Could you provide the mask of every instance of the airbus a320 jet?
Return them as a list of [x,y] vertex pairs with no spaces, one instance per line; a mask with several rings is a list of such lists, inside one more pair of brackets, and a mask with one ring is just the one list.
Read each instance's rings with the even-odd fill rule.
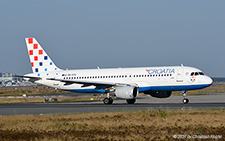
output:
[[150,67],[122,68],[100,69],[89,69],[67,70],[63,70],[57,67],[38,42],[35,38],[27,38],[25,39],[32,69],[33,73],[25,74],[27,75],[22,76],[23,78],[36,83],[63,90],[81,93],[106,93],[107,97],[103,100],[104,104],[112,104],[113,102],[112,96],[115,96],[117,98],[126,100],[128,104],[134,104],[139,93],[147,94],[157,98],[166,98],[170,97],[173,91],[181,91],[183,95],[183,103],[185,104],[189,102],[188,97],[187,99],[186,91],[191,90],[201,89],[210,86],[213,82],[211,78],[198,69],[193,67],[181,66]]

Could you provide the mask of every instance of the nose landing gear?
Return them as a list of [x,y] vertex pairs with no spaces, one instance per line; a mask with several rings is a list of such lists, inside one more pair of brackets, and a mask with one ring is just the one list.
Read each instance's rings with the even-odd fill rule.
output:
[[187,97],[186,91],[182,91],[183,97],[184,99],[181,101],[185,104],[189,103],[189,99]]
[[185,104],[187,104],[189,101],[189,99],[185,98],[181,101]]

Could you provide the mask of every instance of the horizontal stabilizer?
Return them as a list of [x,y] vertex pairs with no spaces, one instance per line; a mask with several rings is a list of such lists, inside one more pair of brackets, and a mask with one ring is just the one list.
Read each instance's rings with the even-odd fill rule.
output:
[[13,75],[13,77],[27,78],[31,79],[35,81],[42,79],[41,77],[28,76],[20,75]]

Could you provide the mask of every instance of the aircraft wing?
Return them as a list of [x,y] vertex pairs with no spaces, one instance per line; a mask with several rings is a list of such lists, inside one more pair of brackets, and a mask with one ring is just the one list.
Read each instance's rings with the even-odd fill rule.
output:
[[75,83],[76,84],[83,84],[82,88],[83,87],[94,86],[96,86],[96,89],[103,89],[115,86],[120,86],[129,85],[127,84],[118,83],[108,82],[104,82],[88,81],[72,80],[58,79],[54,78],[50,78],[47,80],[53,80],[63,82],[65,82],[64,86],[65,85],[70,85]]

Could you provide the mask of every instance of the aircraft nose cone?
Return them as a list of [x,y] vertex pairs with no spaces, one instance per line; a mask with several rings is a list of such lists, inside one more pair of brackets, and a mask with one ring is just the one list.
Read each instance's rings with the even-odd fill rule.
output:
[[207,84],[212,85],[213,81],[210,77],[207,77],[206,82]]

